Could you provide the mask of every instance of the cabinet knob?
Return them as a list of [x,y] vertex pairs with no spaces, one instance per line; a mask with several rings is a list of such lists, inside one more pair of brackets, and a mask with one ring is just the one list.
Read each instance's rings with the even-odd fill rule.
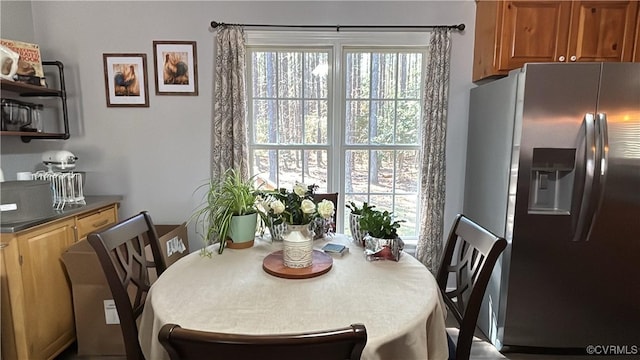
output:
[[577,59],[578,58],[574,55],[570,57],[570,61],[573,62],[575,62]]
[[557,59],[559,60],[557,61],[564,62],[566,58],[564,57],[566,56],[561,56]]

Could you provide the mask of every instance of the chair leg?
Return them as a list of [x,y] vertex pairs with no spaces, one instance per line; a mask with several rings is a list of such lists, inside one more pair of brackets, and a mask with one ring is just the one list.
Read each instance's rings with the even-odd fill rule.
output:
[[448,349],[448,360],[455,360],[456,358],[456,346],[453,340],[447,332],[446,337],[447,335]]

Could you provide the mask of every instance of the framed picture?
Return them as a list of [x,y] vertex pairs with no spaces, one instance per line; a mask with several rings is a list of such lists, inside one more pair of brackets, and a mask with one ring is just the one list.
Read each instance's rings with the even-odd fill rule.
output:
[[110,54],[104,53],[103,58],[107,107],[149,107],[147,71],[146,54]]
[[197,54],[195,41],[153,41],[153,48],[155,68],[155,75],[156,95],[185,95],[198,96],[197,66]]

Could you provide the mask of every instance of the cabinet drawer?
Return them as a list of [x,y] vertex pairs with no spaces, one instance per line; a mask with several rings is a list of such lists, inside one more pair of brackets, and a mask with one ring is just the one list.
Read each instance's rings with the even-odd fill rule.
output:
[[113,207],[109,207],[101,209],[84,217],[78,218],[77,226],[78,232],[78,241],[83,239],[90,233],[104,228],[117,222],[116,208],[112,206]]

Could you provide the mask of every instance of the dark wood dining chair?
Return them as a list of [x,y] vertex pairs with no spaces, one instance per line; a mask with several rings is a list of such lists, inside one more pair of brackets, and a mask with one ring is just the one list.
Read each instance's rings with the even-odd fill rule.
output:
[[333,202],[335,209],[332,219],[331,229],[335,232],[336,228],[337,213],[338,209],[337,207],[338,205],[338,199],[339,193],[335,192],[337,193],[314,193],[313,196],[313,200],[315,203],[319,203],[323,200],[328,200],[332,202]]
[[[478,316],[485,291],[493,269],[500,255],[506,247],[507,243],[505,239],[497,236],[460,213],[456,218],[449,234],[442,261],[436,277],[441,293],[450,313],[454,316],[460,326],[455,347],[455,360],[468,360],[469,358]],[[450,273],[455,276],[455,288],[447,288]],[[447,334],[448,340],[452,342],[450,334]]]
[[270,359],[285,360],[359,360],[367,340],[367,334],[365,326],[361,324],[354,324],[348,327],[331,330],[305,333],[272,335],[248,335],[208,332],[185,329],[175,324],[166,324],[161,329],[158,336],[160,342],[168,352],[171,360],[229,359],[240,360]]
[[[144,359],[138,340],[137,320],[144,308],[146,297],[150,287],[149,269],[155,267],[158,277],[166,267],[161,259],[157,233],[150,216],[146,211],[141,213],[118,223],[104,230],[89,234],[87,240],[95,250],[105,275],[114,300],[119,319],[125,347],[126,356],[128,360],[140,360]],[[145,252],[145,244],[147,240],[151,248],[154,260],[153,262],[147,260]]]

